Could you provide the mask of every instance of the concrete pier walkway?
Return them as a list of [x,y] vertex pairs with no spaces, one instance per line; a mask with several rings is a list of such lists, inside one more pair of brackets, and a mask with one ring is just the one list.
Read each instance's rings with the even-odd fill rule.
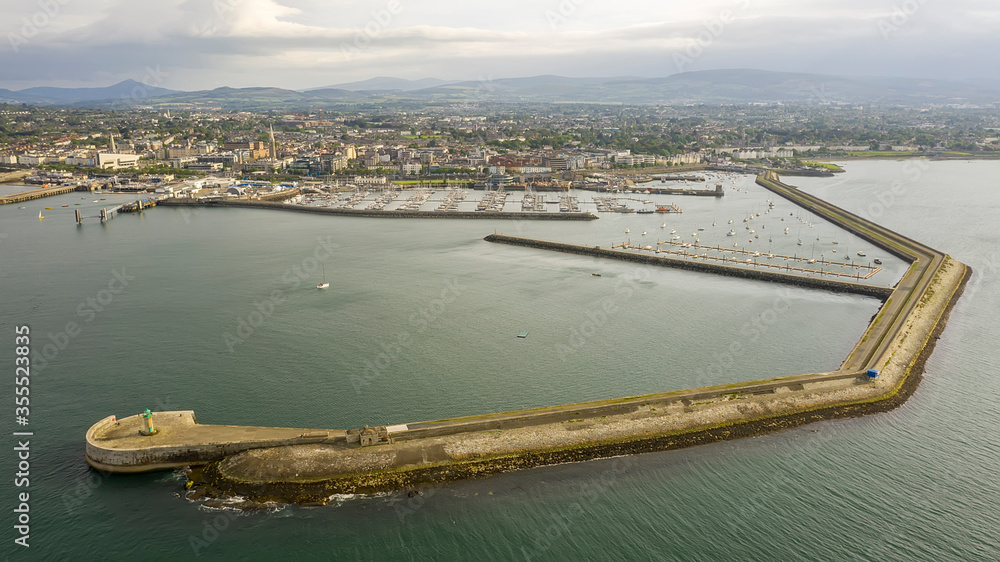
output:
[[115,472],[137,472],[206,463],[221,459],[228,455],[251,449],[313,443],[334,443],[345,440],[347,432],[340,430],[306,429],[198,424],[193,411],[153,412],[152,423],[157,432],[153,435],[143,435],[144,422],[140,414],[119,419],[114,416],[108,416],[91,427],[86,435],[86,457],[89,464],[98,469]]
[[[191,411],[154,413],[152,420],[159,434],[142,436],[143,419],[138,415],[118,420],[109,416],[87,431],[87,460],[93,467],[111,471],[133,472],[207,463],[231,457],[219,465],[217,483],[300,479],[305,467],[318,479],[355,478],[339,487],[321,487],[322,491],[390,488],[417,481],[399,475],[441,462],[446,480],[465,473],[455,467],[469,467],[470,474],[668,448],[756,434],[796,424],[891,409],[904,401],[918,382],[920,369],[971,271],[944,254],[783,183],[774,174],[760,174],[757,183],[912,264],[895,288],[881,287],[605,249],[496,235],[485,238],[494,242],[689,269],[739,277],[788,283],[878,297],[886,301],[863,336],[838,370],[690,390],[347,431],[335,430],[199,425]],[[391,470],[393,478],[372,485],[368,477],[380,470]],[[529,463],[503,462],[485,467],[475,464],[500,459],[534,459]],[[280,448],[291,444],[311,447]],[[560,452],[577,451],[567,457]]]

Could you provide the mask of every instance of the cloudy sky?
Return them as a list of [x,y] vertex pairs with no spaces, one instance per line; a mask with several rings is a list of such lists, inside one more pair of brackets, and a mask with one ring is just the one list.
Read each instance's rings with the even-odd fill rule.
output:
[[1000,2],[994,0],[655,0],[191,0],[10,0],[0,3],[0,88],[19,89],[35,86],[105,86],[129,78],[172,89],[193,90],[219,87],[274,86],[303,89],[384,76],[407,78],[477,79],[556,74],[568,76],[665,76],[687,70],[743,68],[850,75],[944,78],[1000,86]]

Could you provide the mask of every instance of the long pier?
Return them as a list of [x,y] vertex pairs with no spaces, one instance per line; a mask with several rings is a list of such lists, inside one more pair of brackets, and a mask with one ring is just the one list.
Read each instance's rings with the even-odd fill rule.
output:
[[[682,188],[650,187],[644,188],[642,187],[634,186],[629,188],[633,193],[650,194],[675,195],[705,196],[714,197],[723,197],[725,193],[724,189],[690,189]],[[605,192],[616,192],[621,191],[617,188],[605,187],[579,187],[576,188],[584,191]]]
[[639,253],[614,249],[602,248],[515,237],[498,234],[491,234],[483,239],[491,242],[611,259],[710,273],[739,278],[760,280],[815,288],[837,292],[856,294],[878,298],[882,300],[888,299],[894,291],[891,287],[882,287],[874,285],[811,277],[777,271],[765,271],[746,267],[671,257],[661,250],[661,254]]
[[[867,280],[883,269],[881,267],[865,264],[856,264],[852,261],[846,262],[836,262],[827,260],[802,257],[795,255],[787,255],[718,246],[712,246],[666,240],[657,242],[655,248],[651,245],[644,246],[632,244],[628,242],[613,245],[612,249],[620,248],[625,250],[648,251],[686,257],[694,260],[701,259],[757,267],[770,268],[787,271]],[[821,267],[819,269],[767,262],[766,259],[780,259],[786,262],[796,262]],[[746,260],[725,256],[726,253],[739,254],[751,257]],[[856,269],[856,273],[845,273],[841,271],[833,271],[835,267]],[[680,250],[660,249],[661,244],[681,248]],[[689,252],[689,248],[695,250],[706,250],[701,253]],[[724,255],[708,254],[710,250]],[[822,266],[831,266],[830,270],[824,270]],[[763,258],[760,262],[756,258]],[[861,270],[866,272],[863,276]]]
[[[817,288],[853,292],[883,298],[885,302],[858,343],[837,370],[671,392],[430,421],[342,430],[286,430],[261,438],[268,428],[198,427],[191,413],[187,422],[183,411],[155,413],[150,419],[166,430],[142,437],[139,417],[132,416],[120,423],[111,416],[100,421],[87,433],[87,459],[93,466],[110,471],[141,471],[185,464],[208,464],[190,483],[208,495],[237,495],[281,501],[324,501],[330,494],[383,491],[548,464],[675,448],[759,434],[825,419],[854,416],[889,410],[905,401],[919,382],[921,368],[972,270],[939,252],[785,184],[772,174],[758,176],[758,183],[912,264],[894,289],[631,252],[494,235],[488,241],[751,278],[793,283]],[[296,447],[290,455],[280,444]]]
[[76,191],[77,186],[59,186],[34,189],[4,196],[0,196],[0,205],[17,203],[46,197],[64,194]]
[[774,172],[765,172],[757,177],[758,184],[866,240],[888,252],[910,263],[910,267],[896,286],[894,298],[889,299],[872,323],[866,336],[849,355],[842,368],[876,368],[887,351],[895,335],[899,333],[907,317],[913,313],[945,261],[945,254],[814,196],[781,182]]
[[374,218],[438,218],[461,219],[542,220],[595,220],[599,217],[588,212],[576,213],[503,212],[499,211],[432,211],[351,209],[320,207],[312,207],[292,204],[249,201],[197,201],[169,198],[160,201],[159,206],[185,206],[230,207],[278,210],[317,214]]

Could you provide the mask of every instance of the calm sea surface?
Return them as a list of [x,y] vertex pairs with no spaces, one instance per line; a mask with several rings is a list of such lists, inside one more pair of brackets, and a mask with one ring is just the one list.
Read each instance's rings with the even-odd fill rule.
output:
[[[95,216],[100,207],[131,200],[129,196],[70,194],[0,208],[1,357],[13,372],[14,325],[30,325],[34,353],[29,427],[16,426],[11,399],[7,431],[31,430],[31,548],[14,547],[14,437],[0,461],[5,470],[3,552],[13,559],[272,559],[294,555],[303,559],[554,560],[997,559],[1000,555],[997,375],[998,237],[1000,162],[848,162],[838,178],[786,178],[788,182],[940,249],[971,265],[977,271],[935,351],[917,393],[904,407],[885,415],[817,424],[764,437],[685,450],[536,469],[424,489],[422,496],[345,497],[325,508],[284,507],[251,515],[207,509],[180,496],[183,477],[171,472],[106,478],[90,471],[83,459],[83,434],[92,423],[110,414],[124,416],[144,410],[194,409],[200,422],[328,428],[407,422],[837,369],[880,304],[870,299],[485,243],[482,236],[496,232],[589,245],[666,241],[670,230],[706,245],[733,246],[727,230],[740,229],[742,247],[823,259],[878,251],[781,201],[767,214],[769,194],[747,177],[726,181],[725,198],[651,196],[657,203],[676,202],[685,212],[679,215],[606,215],[587,223],[365,219],[250,210],[158,208],[101,224],[92,217],[77,227],[72,210]],[[891,286],[905,266],[883,255],[885,267],[868,282]],[[742,220],[750,214],[759,236],[751,242]],[[330,289],[315,290],[325,273]]]

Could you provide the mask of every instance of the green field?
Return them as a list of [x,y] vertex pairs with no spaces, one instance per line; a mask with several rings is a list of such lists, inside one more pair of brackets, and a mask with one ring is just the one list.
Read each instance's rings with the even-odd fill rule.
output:
[[851,152],[843,153],[850,157],[864,158],[867,157],[904,157],[921,156],[921,152],[911,151],[870,151],[866,152]]
[[814,162],[804,161],[803,164],[809,167],[823,168],[835,172],[844,172],[843,168],[837,165],[832,163],[820,162]]

